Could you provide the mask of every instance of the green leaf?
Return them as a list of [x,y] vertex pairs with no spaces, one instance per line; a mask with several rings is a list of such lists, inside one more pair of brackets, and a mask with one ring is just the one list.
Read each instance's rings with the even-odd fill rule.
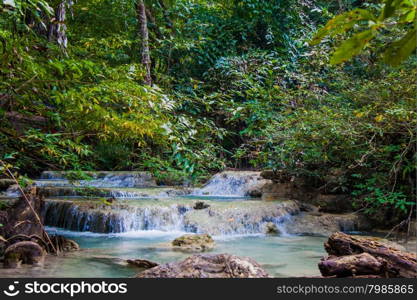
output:
[[343,42],[336,50],[333,54],[330,60],[330,64],[339,64],[346,61],[350,59],[354,56],[359,54],[362,50],[375,35],[375,31],[371,30],[367,30],[354,35],[352,38],[351,38]]
[[406,34],[403,38],[397,41],[393,42],[385,52],[383,56],[383,61],[388,64],[394,66],[398,65],[407,58],[415,51],[417,42],[417,37],[416,39],[417,34],[416,30],[412,30]]
[[362,21],[372,21],[376,22],[375,16],[369,11],[364,9],[354,9],[354,10],[341,14],[335,17],[329,21],[324,27],[319,30],[310,43],[310,45],[315,45],[321,42],[322,39],[326,36],[331,37],[345,32],[354,27],[353,26]]

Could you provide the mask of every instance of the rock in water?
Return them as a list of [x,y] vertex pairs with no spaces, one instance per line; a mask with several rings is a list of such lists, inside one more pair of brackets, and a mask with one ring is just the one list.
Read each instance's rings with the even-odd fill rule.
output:
[[266,233],[269,234],[274,235],[281,234],[281,232],[275,223],[271,222],[267,222],[269,223],[266,223]]
[[15,268],[20,266],[20,264],[39,265],[43,263],[46,253],[40,245],[34,242],[28,241],[24,241],[22,242],[18,242],[12,245],[7,248],[4,254],[4,268]]
[[205,255],[193,255],[180,262],[175,262],[161,265],[145,271],[135,276],[138,278],[266,278],[270,276],[263,270],[259,264],[250,258],[244,257],[240,257],[228,254],[207,254]]
[[203,209],[205,209],[211,206],[202,201],[197,201],[199,202],[196,202],[193,208],[194,209],[198,210]]
[[202,252],[210,250],[214,248],[215,243],[211,236],[207,234],[187,234],[182,236],[175,239],[172,243],[174,250],[178,250],[188,252]]
[[159,265],[158,263],[152,261],[141,259],[128,259],[127,262],[130,265],[132,265],[139,268],[149,269],[155,267]]
[[59,235],[55,235],[50,237],[51,241],[54,245],[57,250],[61,252],[71,252],[80,250],[80,246],[75,241],[68,239],[63,236]]
[[[417,278],[417,257],[416,253],[412,253],[399,250],[377,241],[370,239],[353,236],[338,232],[331,235],[324,246],[330,257],[326,259],[322,260],[320,270],[324,269],[324,277],[329,272],[339,277],[346,277],[346,274],[357,274],[359,268],[368,270],[375,269],[375,273],[371,274],[386,277],[411,278]],[[375,259],[372,260],[365,256],[357,257],[363,253],[367,253]],[[383,275],[377,270],[381,271],[380,267],[377,261],[383,265]],[[349,257],[344,259],[335,259],[334,256],[341,257]],[[365,266],[366,262],[370,265]],[[345,265],[341,266],[342,262]]]

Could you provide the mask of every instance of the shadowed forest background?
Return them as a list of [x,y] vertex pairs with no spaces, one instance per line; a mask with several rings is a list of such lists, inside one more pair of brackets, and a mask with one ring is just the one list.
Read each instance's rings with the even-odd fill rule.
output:
[[[415,1],[384,1],[388,3],[399,2],[399,13],[388,15],[384,25],[353,39],[338,52],[333,52],[335,48],[358,31],[364,20],[371,26],[369,19],[350,17],[326,32],[317,33],[332,17],[357,9],[378,15],[384,5],[379,1],[245,0],[223,1],[218,0],[135,1],[131,0],[49,1],[3,0],[0,10],[0,159],[21,178],[37,176],[43,170],[74,170],[74,177],[87,176],[81,171],[102,170],[144,170],[152,172],[159,181],[174,184],[180,182],[199,183],[213,173],[229,168],[279,170],[282,180],[302,179],[306,184],[329,193],[352,194],[352,205],[388,227],[407,217],[415,199],[416,107],[416,57],[404,58],[415,49],[415,39],[404,46],[412,50],[393,52],[386,48],[403,36],[415,34]],[[403,17],[402,9],[408,5],[414,14]],[[358,22],[349,27],[344,26],[353,20]]]

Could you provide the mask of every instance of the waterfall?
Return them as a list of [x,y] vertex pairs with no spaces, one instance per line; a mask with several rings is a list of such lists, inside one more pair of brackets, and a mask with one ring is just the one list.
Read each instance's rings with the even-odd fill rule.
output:
[[101,187],[137,188],[150,187],[155,187],[156,183],[152,175],[148,172],[107,171],[97,172],[86,172],[84,173],[92,178],[89,180],[79,180],[72,182],[67,180],[68,172],[49,171],[42,172],[40,180],[36,181],[37,186],[67,186],[76,185],[80,186]]
[[193,201],[189,204],[176,203],[171,200],[167,200],[159,205],[154,202],[145,203],[138,206],[130,205],[117,205],[109,206],[84,202],[80,203],[56,200],[47,200],[44,208],[43,215],[46,225],[77,231],[87,231],[99,233],[115,233],[146,230],[175,231],[182,231],[200,233],[208,233],[214,235],[256,234],[264,233],[266,224],[273,221],[283,232],[285,223],[291,215],[299,212],[298,205],[292,201],[262,203],[255,201],[220,203],[211,202],[209,209],[197,210],[193,209]]
[[182,188],[166,188],[162,187],[154,188],[102,188],[80,187],[76,186],[43,186],[41,189],[44,195],[48,197],[100,197],[131,198],[162,198],[179,196],[183,196],[189,194],[190,190]]
[[264,179],[260,176],[260,172],[248,171],[225,171],[214,175],[202,188],[196,189],[193,192],[194,195],[206,196],[227,196],[242,197],[249,196],[251,192],[257,189],[261,189],[263,185],[271,181]]

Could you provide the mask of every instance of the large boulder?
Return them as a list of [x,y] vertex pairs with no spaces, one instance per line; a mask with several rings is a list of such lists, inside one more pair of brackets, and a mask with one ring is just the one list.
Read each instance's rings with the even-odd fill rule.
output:
[[250,258],[244,257],[240,257],[228,254],[207,254],[205,255],[194,255],[189,257],[182,261],[165,264],[155,267],[138,274],[136,278],[266,278],[270,276],[265,272],[258,263]]
[[42,265],[45,257],[46,253],[42,247],[38,244],[34,242],[30,241],[24,241],[22,242],[18,242],[13,244],[6,249],[4,255],[4,259],[3,263],[5,268],[14,268],[18,267],[22,264],[37,265]]
[[331,235],[328,240],[324,245],[329,257],[323,258],[319,265],[320,270],[323,276],[328,276],[347,277],[359,275],[370,275],[382,277],[413,278],[417,278],[417,260],[416,253],[401,251],[373,239],[349,235],[339,232]]
[[347,277],[361,275],[378,275],[383,274],[386,270],[386,262],[382,259],[373,256],[367,253],[358,254],[338,257],[339,256],[332,256],[325,259],[320,262],[318,266],[322,275],[327,277],[330,276]]
[[178,250],[188,252],[202,252],[207,251],[213,249],[215,245],[214,241],[210,235],[206,234],[188,234],[181,236],[172,241],[172,245],[174,250]]

